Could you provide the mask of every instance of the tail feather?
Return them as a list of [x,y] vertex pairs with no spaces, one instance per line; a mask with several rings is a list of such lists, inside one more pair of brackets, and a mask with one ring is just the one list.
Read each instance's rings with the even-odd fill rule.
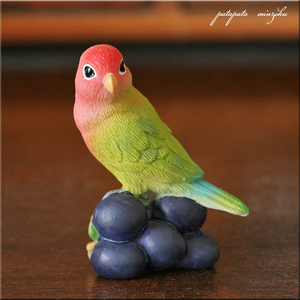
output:
[[247,206],[240,200],[236,197],[202,179],[199,181],[187,184],[174,186],[175,189],[171,189],[175,192],[172,196],[176,196],[185,197],[195,200],[199,204],[208,208],[225,211],[229,213],[242,216],[246,216],[249,214],[249,210]]
[[[211,208],[227,211],[227,212],[243,216],[247,216],[249,213],[249,209],[241,200],[225,191],[204,180],[202,180],[192,185],[194,188],[199,189],[199,185],[201,190],[205,192],[209,199],[209,203],[206,204],[211,206]],[[194,200],[200,204],[201,204],[203,197],[202,196],[200,200],[196,199]],[[205,198],[204,201],[208,201]]]

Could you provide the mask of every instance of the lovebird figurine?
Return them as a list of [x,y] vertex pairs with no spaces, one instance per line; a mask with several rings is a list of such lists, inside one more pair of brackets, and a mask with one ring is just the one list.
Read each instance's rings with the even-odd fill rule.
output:
[[250,213],[248,208],[241,200],[204,180],[204,172],[192,159],[168,127],[160,118],[156,111],[147,98],[140,93],[132,84],[132,76],[119,50],[110,45],[102,44],[90,47],[81,55],[75,79],[75,94],[74,117],[76,125],[81,133],[86,145],[95,158],[107,168],[122,184],[122,189],[136,196],[149,192],[154,195],[155,200],[166,196],[185,197],[193,200],[204,207],[224,211],[235,215],[246,216]]

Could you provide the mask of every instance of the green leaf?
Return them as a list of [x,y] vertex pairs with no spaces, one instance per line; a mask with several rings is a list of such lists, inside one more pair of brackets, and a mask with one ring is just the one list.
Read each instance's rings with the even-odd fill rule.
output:
[[99,236],[99,233],[92,223],[91,221],[89,224],[88,231],[88,233],[90,237],[93,241],[98,240]]

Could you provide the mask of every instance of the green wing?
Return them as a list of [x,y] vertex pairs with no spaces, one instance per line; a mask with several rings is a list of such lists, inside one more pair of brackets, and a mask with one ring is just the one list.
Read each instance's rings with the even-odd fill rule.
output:
[[171,133],[171,131],[160,119],[153,123],[153,120],[137,118],[123,118],[121,122],[113,126],[110,131],[110,138],[106,142],[102,150],[105,152],[104,159],[104,164],[123,184],[127,177],[137,177],[146,182],[168,183],[189,182],[203,177],[204,173],[199,166],[195,164],[182,146]]

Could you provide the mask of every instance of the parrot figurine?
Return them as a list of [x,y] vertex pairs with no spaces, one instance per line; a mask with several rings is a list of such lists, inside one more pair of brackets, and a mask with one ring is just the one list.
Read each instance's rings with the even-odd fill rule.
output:
[[183,197],[191,199],[204,207],[224,211],[236,215],[245,216],[249,215],[249,209],[241,200],[204,180],[204,172],[192,159],[180,143],[172,134],[171,130],[160,118],[158,114],[147,98],[138,91],[132,84],[132,76],[119,50],[110,45],[102,44],[90,47],[81,55],[75,79],[75,92],[74,119],[87,147],[97,160],[105,166],[118,180],[123,185],[121,190],[128,191],[135,196],[150,192],[154,197],[153,201],[166,196]]

